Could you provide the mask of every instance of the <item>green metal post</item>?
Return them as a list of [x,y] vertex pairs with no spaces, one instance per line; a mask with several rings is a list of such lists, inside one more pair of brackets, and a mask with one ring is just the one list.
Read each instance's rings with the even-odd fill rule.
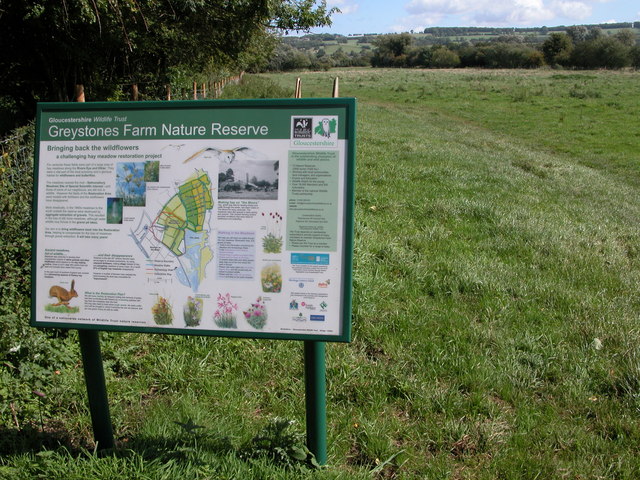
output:
[[99,332],[95,330],[78,330],[84,371],[94,436],[98,450],[111,449],[115,446],[107,396],[105,379],[99,339]]
[[304,346],[306,403],[306,416],[307,444],[309,449],[315,456],[318,463],[323,466],[327,460],[327,437],[326,414],[326,378],[325,355],[325,343],[316,341],[305,341]]

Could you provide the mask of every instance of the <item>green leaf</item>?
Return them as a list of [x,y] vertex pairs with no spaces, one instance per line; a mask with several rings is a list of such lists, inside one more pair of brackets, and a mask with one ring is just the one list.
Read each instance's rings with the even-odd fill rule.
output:
[[307,453],[306,452],[303,448],[295,446],[291,448],[291,456],[295,459],[300,461],[304,461],[307,457]]

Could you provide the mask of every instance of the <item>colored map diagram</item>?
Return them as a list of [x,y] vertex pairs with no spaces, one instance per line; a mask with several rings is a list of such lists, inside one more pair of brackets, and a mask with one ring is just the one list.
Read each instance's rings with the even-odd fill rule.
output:
[[196,292],[205,276],[205,269],[213,258],[213,252],[209,245],[210,231],[209,224],[213,202],[211,191],[211,181],[207,173],[200,170],[177,187],[177,193],[168,200],[154,217],[145,212],[137,228],[130,235],[149,260],[167,260],[170,256],[179,262],[179,267],[175,269],[175,274],[180,283],[190,287]]

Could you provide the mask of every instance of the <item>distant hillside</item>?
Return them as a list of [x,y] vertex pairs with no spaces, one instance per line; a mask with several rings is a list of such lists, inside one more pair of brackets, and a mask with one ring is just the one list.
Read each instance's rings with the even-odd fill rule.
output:
[[455,27],[432,27],[418,33],[414,32],[397,34],[352,34],[347,36],[335,34],[312,34],[299,37],[285,37],[265,66],[265,71],[318,70],[327,70],[334,67],[355,67],[362,66],[411,68],[415,67],[428,68],[536,68],[546,65],[557,67],[587,69],[618,69],[630,67],[640,69],[640,22],[625,23],[525,28]]
[[[569,26],[560,25],[562,26],[548,27],[544,26],[540,27],[527,27],[523,28],[515,27],[503,27],[499,28],[489,27],[433,27],[425,28],[422,33],[439,37],[487,36],[518,35],[539,35],[544,36],[551,32],[564,32]],[[611,30],[615,31],[625,28],[635,28],[635,22],[622,22],[620,23],[614,23],[583,25],[588,29],[598,27],[604,30]]]
[[[564,32],[570,26],[556,26],[528,27],[524,28],[514,27],[432,27],[426,28],[421,32],[410,32],[414,38],[415,45],[421,45],[444,44],[454,42],[468,42],[472,43],[495,40],[507,36],[514,36],[522,37],[523,41],[530,43],[542,43],[551,32]],[[375,39],[384,34],[368,33],[356,33],[345,36],[337,34],[310,34],[298,37],[284,37],[283,42],[288,45],[299,50],[317,53],[321,50],[330,55],[340,49],[347,54],[358,54],[373,48]],[[606,35],[612,35],[622,29],[634,29],[640,39],[640,22],[622,22],[612,23],[583,25],[588,29],[600,27]]]

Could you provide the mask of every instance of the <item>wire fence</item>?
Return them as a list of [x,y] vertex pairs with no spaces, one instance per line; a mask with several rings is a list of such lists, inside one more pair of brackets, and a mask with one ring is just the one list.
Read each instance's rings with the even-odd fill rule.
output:
[[[0,140],[0,186],[5,194],[14,190],[16,185],[23,182],[26,177],[30,179],[33,171],[34,143],[34,124],[16,129]],[[242,82],[244,71],[236,75],[226,77],[218,81],[202,83],[193,82],[193,89],[188,92],[184,89],[174,93],[173,98],[170,85],[166,85],[166,100],[188,98],[195,99],[218,98],[222,95],[223,89],[230,84],[238,84]],[[133,92],[137,92],[137,84],[132,86],[132,100],[138,100],[145,97]]]
[[245,72],[243,71],[236,75],[223,77],[216,81],[211,80],[202,82],[193,81],[192,86],[187,87],[185,83],[179,86],[168,84],[159,84],[156,82],[141,82],[130,84],[121,84],[122,92],[130,91],[129,96],[130,100],[135,101],[163,98],[167,100],[208,99],[213,99],[220,98],[225,87],[230,84],[239,84],[242,80]]

